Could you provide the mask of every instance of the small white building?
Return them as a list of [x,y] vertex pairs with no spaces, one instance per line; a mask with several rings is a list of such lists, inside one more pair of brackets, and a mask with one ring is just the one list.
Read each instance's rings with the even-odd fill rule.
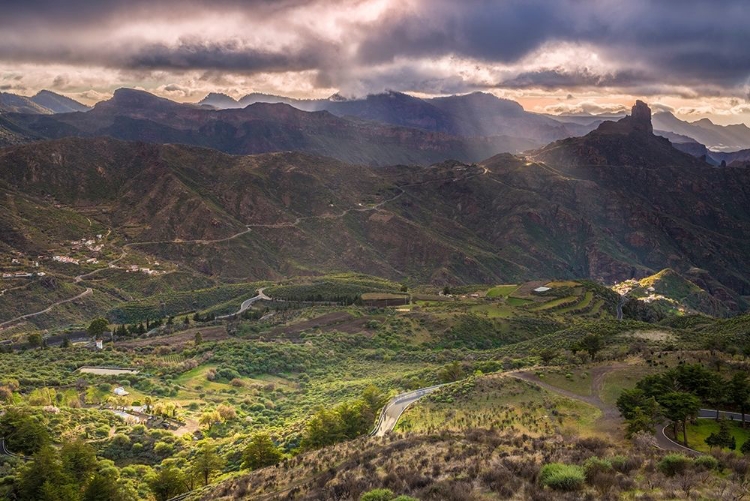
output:
[[124,396],[122,397],[129,395],[129,391],[128,393],[124,388],[120,386],[121,387],[116,387],[113,391],[114,394],[118,396]]
[[542,286],[535,288],[533,291],[537,293],[542,293],[551,290],[551,288],[549,287]]

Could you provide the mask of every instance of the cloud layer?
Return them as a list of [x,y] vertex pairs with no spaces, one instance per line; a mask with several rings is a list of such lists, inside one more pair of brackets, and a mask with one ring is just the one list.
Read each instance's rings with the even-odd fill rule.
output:
[[[332,91],[356,94],[392,89],[431,94],[490,89],[516,91],[619,93],[644,96],[735,98],[743,103],[750,98],[750,13],[744,0],[462,0],[147,0],[98,0],[6,0],[0,20],[0,86],[16,89],[41,85],[82,92],[86,86],[105,93],[119,83],[185,94],[245,84],[251,90],[265,86],[289,93],[322,94]],[[25,68],[23,79],[16,79],[13,68]]]

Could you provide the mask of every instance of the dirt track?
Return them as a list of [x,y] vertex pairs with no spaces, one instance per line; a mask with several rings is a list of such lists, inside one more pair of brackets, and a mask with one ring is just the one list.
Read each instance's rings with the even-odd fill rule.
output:
[[556,387],[540,380],[536,375],[525,372],[517,372],[507,374],[510,376],[539,386],[549,391],[571,399],[578,400],[598,408],[603,413],[599,420],[600,424],[607,429],[619,428],[623,421],[616,406],[606,403],[601,399],[600,395],[604,385],[604,379],[607,374],[612,371],[627,367],[626,363],[607,366],[599,366],[591,369],[591,395],[580,395],[571,391]]

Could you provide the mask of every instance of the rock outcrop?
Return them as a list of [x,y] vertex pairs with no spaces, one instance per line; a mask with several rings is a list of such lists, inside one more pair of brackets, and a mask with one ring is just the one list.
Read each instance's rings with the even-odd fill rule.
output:
[[653,133],[653,128],[651,118],[651,110],[647,104],[642,101],[637,100],[631,111],[630,122],[633,129],[643,131],[649,133]]

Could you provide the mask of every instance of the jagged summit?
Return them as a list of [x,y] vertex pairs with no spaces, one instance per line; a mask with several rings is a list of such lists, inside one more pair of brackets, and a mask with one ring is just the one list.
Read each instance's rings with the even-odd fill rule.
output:
[[651,110],[647,104],[642,101],[637,100],[631,111],[630,120],[634,130],[642,130],[653,134],[653,128],[651,118]]
[[651,115],[651,110],[645,102],[638,100],[631,109],[631,114],[615,122],[611,121],[604,121],[593,133],[616,134],[629,134],[635,132],[642,132],[650,135],[653,134],[653,129]]

